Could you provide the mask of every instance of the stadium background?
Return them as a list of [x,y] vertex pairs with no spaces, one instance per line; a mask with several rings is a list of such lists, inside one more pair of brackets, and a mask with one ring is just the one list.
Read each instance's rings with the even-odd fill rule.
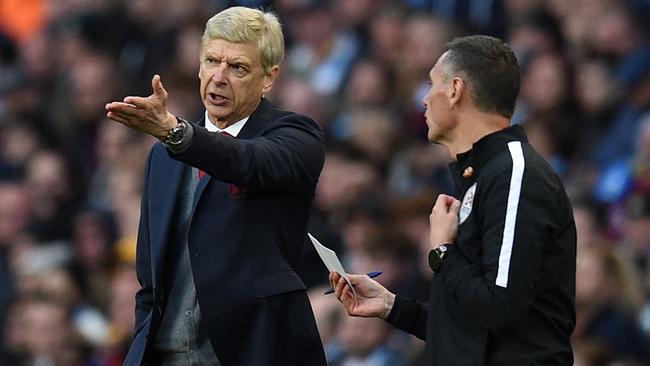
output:
[[[270,97],[277,105],[315,117],[327,134],[327,155],[310,224],[311,232],[339,252],[350,272],[384,271],[379,281],[395,291],[426,300],[429,272],[426,263],[428,214],[438,192],[454,193],[447,170],[447,151],[427,142],[421,99],[427,89],[427,74],[446,43],[454,37],[477,32],[502,37],[514,48],[522,68],[522,90],[513,122],[524,126],[533,145],[548,159],[564,180],[573,202],[578,232],[577,327],[573,337],[577,365],[646,365],[650,363],[650,47],[650,2],[643,0],[331,0],[223,1],[211,0],[0,0],[0,365],[120,365],[132,332],[134,296],[138,286],[133,267],[143,163],[153,140],[105,119],[104,104],[128,95],[149,95],[151,75],[159,72],[170,96],[170,111],[188,119],[199,119],[204,112],[198,94],[198,43],[206,19],[226,6],[241,5],[273,9],[281,17],[288,46],[280,77]],[[418,365],[423,343],[376,320],[348,318],[332,296],[322,296],[328,273],[311,250],[300,272],[308,286],[330,365]]]

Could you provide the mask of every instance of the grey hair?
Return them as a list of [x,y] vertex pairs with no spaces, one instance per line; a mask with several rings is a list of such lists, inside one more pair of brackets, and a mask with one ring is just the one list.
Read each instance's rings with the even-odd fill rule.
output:
[[238,6],[226,9],[218,13],[207,21],[201,44],[201,51],[209,40],[220,39],[230,42],[252,44],[256,46],[260,53],[261,64],[265,72],[269,73],[274,65],[279,65],[284,56],[284,39],[281,25],[276,15],[271,12],[265,12],[261,10]]

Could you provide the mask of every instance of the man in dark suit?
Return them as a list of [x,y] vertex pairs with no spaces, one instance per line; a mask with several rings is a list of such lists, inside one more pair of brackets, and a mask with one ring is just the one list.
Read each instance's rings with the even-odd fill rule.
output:
[[280,24],[273,14],[242,7],[233,7],[220,12],[207,22],[201,45],[199,78],[201,96],[206,109],[205,120],[193,125],[168,113],[166,106],[167,94],[157,74],[152,80],[153,94],[147,98],[129,97],[106,105],[107,117],[160,139],[147,160],[138,241],[136,270],[142,287],[136,296],[136,334],[125,365],[325,365],[324,354],[304,285],[294,271],[300,260],[306,237],[308,217],[318,178],[324,162],[323,134],[319,126],[308,117],[278,109],[264,98],[276,78],[284,51],[284,43]]

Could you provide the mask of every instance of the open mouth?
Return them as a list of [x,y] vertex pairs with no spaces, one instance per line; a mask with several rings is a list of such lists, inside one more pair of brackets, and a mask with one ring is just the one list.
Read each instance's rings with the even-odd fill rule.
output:
[[223,105],[227,103],[228,102],[228,98],[220,94],[212,92],[209,92],[208,95],[209,102],[216,105]]

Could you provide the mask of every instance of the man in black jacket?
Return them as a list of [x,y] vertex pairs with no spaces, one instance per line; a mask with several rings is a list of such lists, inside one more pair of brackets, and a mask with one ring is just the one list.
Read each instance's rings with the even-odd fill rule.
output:
[[460,200],[446,195],[439,195],[430,215],[430,264],[434,273],[429,304],[423,304],[392,293],[366,276],[349,275],[358,295],[356,298],[339,274],[333,272],[330,278],[339,299],[351,315],[381,317],[393,325],[425,340],[427,365],[570,365],[574,362],[569,338],[575,324],[575,282],[576,236],[571,206],[560,180],[547,163],[527,142],[524,132],[519,126],[509,126],[520,84],[519,68],[512,50],[500,40],[486,36],[470,36],[451,41],[430,73],[431,89],[424,99],[430,141],[446,146],[457,161],[450,165]]

